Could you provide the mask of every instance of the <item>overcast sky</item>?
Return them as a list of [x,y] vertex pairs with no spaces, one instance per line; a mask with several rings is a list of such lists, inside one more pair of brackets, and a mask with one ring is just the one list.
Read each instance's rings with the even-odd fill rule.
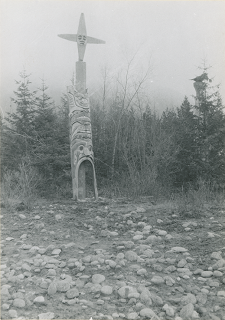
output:
[[34,86],[39,86],[43,77],[49,87],[49,94],[53,95],[58,104],[61,94],[66,92],[66,86],[70,85],[70,81],[78,56],[76,43],[59,38],[57,34],[72,33],[77,33],[80,14],[84,13],[88,35],[107,41],[104,45],[87,45],[84,61],[87,63],[87,85],[90,91],[96,89],[101,82],[101,68],[107,65],[112,76],[121,68],[126,66],[124,58],[130,58],[138,50],[135,65],[145,67],[150,62],[152,69],[149,85],[149,94],[156,107],[160,108],[163,99],[168,101],[168,106],[173,105],[178,106],[186,94],[192,104],[194,100],[192,96],[195,92],[190,79],[202,73],[197,68],[205,58],[211,67],[209,75],[214,77],[215,84],[221,83],[221,92],[224,102],[225,98],[225,25],[224,21],[225,13],[225,1],[114,1],[38,0],[0,0],[1,8],[0,14],[1,66],[1,107],[4,111],[9,110],[10,100],[16,87],[15,80],[19,80],[19,73],[25,67],[28,73],[32,74],[30,78]]

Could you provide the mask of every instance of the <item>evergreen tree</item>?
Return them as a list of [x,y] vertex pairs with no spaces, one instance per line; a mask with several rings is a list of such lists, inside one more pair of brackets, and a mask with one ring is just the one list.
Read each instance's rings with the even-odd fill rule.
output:
[[4,154],[2,160],[2,164],[3,168],[8,169],[16,169],[24,157],[29,157],[32,148],[35,140],[34,122],[36,111],[36,106],[35,102],[36,98],[36,91],[30,91],[30,85],[31,83],[29,79],[30,75],[27,74],[25,70],[20,73],[21,80],[15,82],[18,86],[17,91],[14,91],[15,98],[11,98],[12,102],[16,105],[16,111],[12,113],[8,113],[8,117],[6,117],[6,123],[4,129],[2,140],[2,147]]
[[[212,79],[208,79],[210,81],[205,83],[205,88],[200,101],[199,105],[193,107],[198,113],[197,120],[198,118],[197,131],[197,138],[196,136],[199,158],[198,156],[199,164],[199,177],[204,180],[220,184],[225,183],[225,154],[224,150],[225,144],[224,136],[225,130],[225,120],[224,107],[219,92],[219,85],[215,86],[211,85]],[[203,67],[204,72],[208,72],[208,67]]]

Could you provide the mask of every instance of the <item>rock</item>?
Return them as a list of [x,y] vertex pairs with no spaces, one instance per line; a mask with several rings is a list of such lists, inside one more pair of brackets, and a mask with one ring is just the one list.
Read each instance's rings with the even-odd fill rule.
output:
[[140,275],[146,275],[147,274],[147,270],[145,269],[139,269],[138,271],[137,269],[137,274]]
[[106,285],[107,286],[102,286],[101,291],[102,294],[108,295],[112,294],[113,290],[114,289],[110,286]]
[[56,276],[56,272],[55,269],[49,269],[47,275],[45,276],[50,277],[55,277]]
[[152,277],[151,282],[153,282],[155,284],[160,284],[164,283],[164,279],[160,276],[153,276],[153,279]]
[[204,271],[203,270],[198,268],[199,269],[197,269],[192,273],[195,275],[200,274]]
[[152,301],[155,306],[162,306],[163,305],[163,301],[161,297],[160,297],[155,294],[151,293],[151,297]]
[[191,318],[194,310],[194,307],[192,303],[189,303],[183,307],[180,312],[180,315],[183,320],[185,320]]
[[129,286],[124,286],[122,287],[118,290],[118,295],[119,293],[120,297],[124,298],[128,298],[128,297],[130,298],[135,297],[133,298],[137,297],[137,293],[139,297],[141,295],[137,292],[136,288]]
[[1,292],[1,296],[5,295],[7,296],[11,295],[10,294],[8,290],[11,286],[6,284],[4,285],[2,285]]
[[140,299],[142,303],[149,306],[150,305],[152,305],[151,294],[149,290],[148,289],[144,289],[141,293],[140,295]]
[[43,319],[41,320],[50,319],[54,319],[54,313],[52,312],[46,312],[48,313],[43,313],[38,315],[38,316],[40,320]]
[[26,263],[22,264],[21,268],[22,268],[23,271],[31,271],[31,267]]
[[25,307],[25,301],[23,299],[17,298],[15,300],[14,298],[13,305],[15,307],[21,308]]
[[164,311],[165,309],[166,314],[171,317],[173,317],[175,313],[174,309],[172,308],[174,307],[172,307],[167,304],[165,304],[162,308]]
[[175,284],[175,280],[172,278],[168,276],[165,276],[164,279],[166,281],[166,285],[169,286],[173,286]]
[[213,276],[218,277],[222,277],[223,275],[223,273],[217,270],[216,269],[213,273]]
[[203,293],[198,293],[200,294],[197,294],[196,298],[198,303],[201,305],[204,305],[207,301],[207,295]]
[[180,247],[172,247],[170,251],[176,252],[179,253],[187,252],[188,250],[186,248]]
[[182,259],[178,262],[178,266],[177,264],[178,268],[183,268],[187,263],[188,262],[184,259]]
[[160,319],[158,317],[152,309],[148,308],[145,308],[140,311],[140,315],[141,317],[145,317],[153,320],[153,319],[155,320]]
[[211,255],[211,259],[221,260],[222,259],[221,255],[221,251],[217,252],[213,252]]
[[217,296],[224,297],[225,297],[225,291],[218,291]]
[[137,213],[142,213],[146,212],[146,209],[142,207],[137,207],[136,210]]
[[70,282],[67,280],[63,280],[61,281],[57,281],[56,283],[57,291],[62,292],[67,292],[70,288]]
[[23,214],[19,214],[19,217],[22,219],[26,219],[26,216]]
[[154,252],[154,251],[150,249],[146,249],[148,250],[143,251],[143,253],[146,257],[151,258],[153,256]]
[[1,307],[2,307],[2,310],[8,310],[10,306],[9,304],[5,303],[3,303]]
[[99,298],[96,302],[97,305],[103,305],[105,303],[104,300],[100,299]]
[[136,312],[132,312],[127,314],[127,319],[130,320],[134,320],[138,318],[138,314]]
[[163,230],[158,230],[158,232],[157,232],[159,236],[165,236],[167,233],[167,231]]
[[176,269],[176,267],[172,265],[168,266],[165,270],[166,273],[174,272]]
[[12,309],[11,308],[8,312],[10,318],[18,318],[17,311]]
[[48,295],[50,295],[50,296],[55,294],[57,291],[57,286],[55,282],[54,282],[50,283],[50,284],[48,288]]
[[150,237],[149,235],[145,241],[147,243],[155,243],[153,242],[157,241],[157,236],[153,235],[150,235]]
[[51,254],[54,255],[59,255],[60,254],[62,250],[60,249],[54,249]]
[[125,258],[130,261],[136,261],[138,257],[138,255],[133,251],[127,251],[125,254]]
[[72,299],[79,296],[79,290],[78,292],[77,288],[73,288],[73,289],[68,290],[66,293],[67,298]]
[[136,241],[143,239],[143,235],[139,235],[141,234],[133,236],[133,240]]
[[117,264],[116,263],[116,262],[112,260],[108,260],[108,264],[111,268],[115,268]]
[[105,280],[105,276],[101,274],[94,274],[92,277],[92,281],[94,284],[98,284],[104,281]]
[[41,304],[45,304],[45,300],[43,296],[37,296],[33,301],[34,303]]
[[188,293],[187,295],[182,297],[181,299],[181,303],[182,305],[186,305],[190,303],[194,305],[197,301],[195,295],[191,294],[193,293]]
[[201,275],[203,278],[208,278],[212,276],[213,274],[213,272],[211,271],[203,271],[202,270]]

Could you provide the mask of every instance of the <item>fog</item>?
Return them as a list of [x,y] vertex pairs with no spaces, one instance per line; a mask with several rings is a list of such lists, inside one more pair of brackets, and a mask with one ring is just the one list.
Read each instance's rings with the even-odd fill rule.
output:
[[88,36],[104,40],[107,44],[95,45],[87,45],[84,60],[87,64],[87,86],[91,95],[102,85],[101,69],[107,66],[111,79],[122,69],[126,69],[126,61],[136,54],[134,61],[134,68],[138,75],[150,65],[151,71],[147,88],[148,94],[155,108],[161,110],[166,107],[178,106],[186,95],[191,103],[195,102],[193,97],[195,93],[191,79],[202,73],[198,68],[204,61],[213,68],[209,69],[210,76],[214,78],[215,84],[221,83],[220,91],[224,102],[225,94],[225,26],[224,22],[225,10],[225,1],[112,1],[38,0],[1,0],[0,22],[1,58],[1,97],[0,106],[4,113],[10,109],[10,99],[17,88],[14,80],[19,80],[19,73],[25,68],[32,82],[32,88],[39,87],[43,78],[49,87],[48,93],[59,103],[61,95],[66,92],[66,86],[70,85],[78,55],[76,43],[64,40],[56,35],[68,33],[76,34],[81,13],[84,12]]

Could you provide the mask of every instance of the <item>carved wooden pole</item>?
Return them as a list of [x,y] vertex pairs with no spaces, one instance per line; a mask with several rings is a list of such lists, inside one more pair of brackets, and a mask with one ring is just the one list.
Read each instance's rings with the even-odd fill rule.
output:
[[84,16],[83,12],[80,17],[79,25],[77,34],[64,34],[59,36],[67,40],[73,41],[77,42],[79,59],[76,63],[76,85],[67,87],[67,91],[69,103],[70,138],[71,162],[73,193],[73,199],[86,199],[86,172],[88,165],[91,165],[92,171],[92,176],[94,195],[97,200],[98,196],[96,178],[94,164],[94,158],[92,140],[89,99],[86,87],[86,64],[83,60],[87,43],[94,43],[98,44],[106,42],[101,40],[87,36]]

